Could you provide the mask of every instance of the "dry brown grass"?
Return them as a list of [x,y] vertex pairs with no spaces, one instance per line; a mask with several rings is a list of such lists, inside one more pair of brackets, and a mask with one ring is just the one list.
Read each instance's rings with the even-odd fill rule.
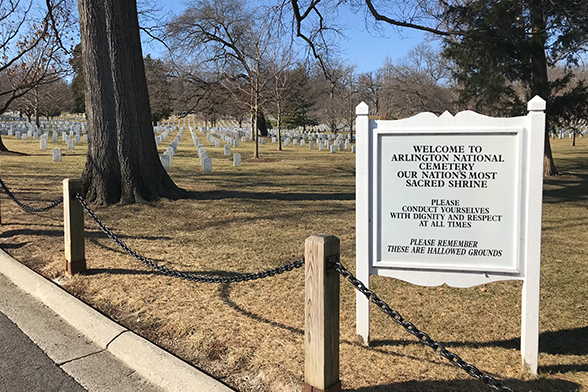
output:
[[[119,249],[86,217],[86,249],[89,273],[72,277],[64,277],[61,208],[42,214],[26,214],[2,195],[2,220],[0,246],[23,263],[57,281],[75,295],[130,328],[241,391],[297,391],[303,379],[304,279],[301,269],[256,282],[213,285],[191,283],[153,274]],[[261,162],[252,161],[252,143],[243,144],[234,151],[243,153],[244,166],[237,168],[207,141],[203,142],[213,159],[213,173],[203,175],[189,132],[185,133],[169,173],[179,186],[191,191],[191,198],[172,202],[164,200],[143,205],[116,206],[95,209],[98,216],[130,246],[166,266],[205,275],[222,275],[234,272],[251,272],[273,267],[303,256],[304,239],[315,233],[332,233],[341,239],[342,263],[353,271],[355,262],[354,157],[350,152],[330,154],[292,146],[279,153],[275,144],[261,146]],[[556,162],[565,175],[545,182],[543,233],[540,376],[534,379],[522,373],[519,346],[521,283],[503,282],[467,289],[414,286],[388,278],[372,277],[372,288],[410,321],[465,359],[519,391],[588,391],[588,272],[588,137],[571,149],[569,140],[554,140],[553,145]],[[486,387],[417,342],[378,311],[372,310],[372,348],[360,347],[355,341],[355,297],[352,286],[342,282],[341,309],[341,377],[344,389],[358,392],[379,391],[486,391]],[[52,163],[49,151],[39,151],[37,141],[18,141],[4,136],[7,147],[30,155],[0,155],[2,178],[19,198],[36,207],[60,196],[62,179],[81,175],[85,150],[65,151],[63,163]],[[174,132],[159,146],[162,152],[173,139]]]

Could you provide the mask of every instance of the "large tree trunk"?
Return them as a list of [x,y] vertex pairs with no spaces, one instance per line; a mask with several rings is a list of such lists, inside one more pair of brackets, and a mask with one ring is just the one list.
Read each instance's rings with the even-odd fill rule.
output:
[[550,91],[547,60],[545,52],[547,38],[546,29],[546,22],[540,2],[541,1],[531,1],[529,7],[531,18],[531,31],[532,35],[531,44],[532,79],[531,88],[531,93],[532,97],[538,95],[547,101],[547,111],[546,115],[547,123],[545,129],[544,164],[543,170],[544,176],[553,176],[560,175],[554,163],[550,144],[549,131],[550,114],[549,116]]
[[172,199],[185,196],[185,192],[177,187],[161,165],[154,138],[147,87],[140,42],[136,1],[98,0],[78,0],[83,61],[85,66],[86,102],[88,129],[88,153],[86,165],[82,176],[86,199],[97,204],[108,205],[120,202],[124,204],[153,200],[163,197]]

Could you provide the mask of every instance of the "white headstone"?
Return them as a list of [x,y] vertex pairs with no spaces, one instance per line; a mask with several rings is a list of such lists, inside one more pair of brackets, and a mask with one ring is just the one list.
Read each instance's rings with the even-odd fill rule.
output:
[[41,138],[40,141],[40,149],[42,150],[46,150],[47,148],[47,140],[45,138]]
[[226,156],[230,156],[231,154],[231,146],[228,144],[227,143],[224,147],[224,155]]
[[69,139],[68,142],[68,150],[74,150],[75,148],[75,144],[73,140],[71,139]]
[[160,160],[165,170],[168,171],[170,167],[171,163],[171,158],[169,155],[165,154],[164,154],[160,156]]
[[61,162],[62,160],[62,156],[61,149],[59,148],[54,148],[52,151],[52,157],[54,162]]
[[233,166],[237,166],[235,167],[241,166],[241,155],[240,153],[237,153],[233,154]]
[[208,173],[212,172],[212,163],[211,158],[207,157],[203,159],[203,172]]

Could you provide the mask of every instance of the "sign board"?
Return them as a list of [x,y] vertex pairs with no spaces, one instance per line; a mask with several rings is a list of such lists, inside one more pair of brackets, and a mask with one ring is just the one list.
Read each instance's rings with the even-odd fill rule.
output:
[[377,244],[373,267],[378,268],[395,267],[444,270],[518,273],[520,256],[516,233],[520,231],[520,141],[522,128],[508,133],[458,133],[428,135],[424,133],[382,134],[377,135],[376,168],[375,229]]
[[[454,116],[447,112],[440,116],[425,112],[407,119],[389,121],[368,119],[367,105],[361,103],[357,109],[356,219],[357,263],[357,277],[365,283],[372,274],[394,277],[416,284],[428,286],[446,284],[455,287],[467,287],[502,280],[523,279],[523,331],[522,348],[525,366],[534,374],[537,370],[539,285],[543,150],[545,122],[545,102],[537,96],[529,102],[527,116],[508,118],[494,118],[467,111]],[[357,332],[366,343],[369,339],[369,302],[358,292],[357,301]]]

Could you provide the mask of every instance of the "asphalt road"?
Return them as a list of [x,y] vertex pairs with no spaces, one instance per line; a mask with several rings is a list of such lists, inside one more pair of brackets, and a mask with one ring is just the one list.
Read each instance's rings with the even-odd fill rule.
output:
[[60,368],[6,316],[0,312],[0,392],[82,392],[87,391]]

